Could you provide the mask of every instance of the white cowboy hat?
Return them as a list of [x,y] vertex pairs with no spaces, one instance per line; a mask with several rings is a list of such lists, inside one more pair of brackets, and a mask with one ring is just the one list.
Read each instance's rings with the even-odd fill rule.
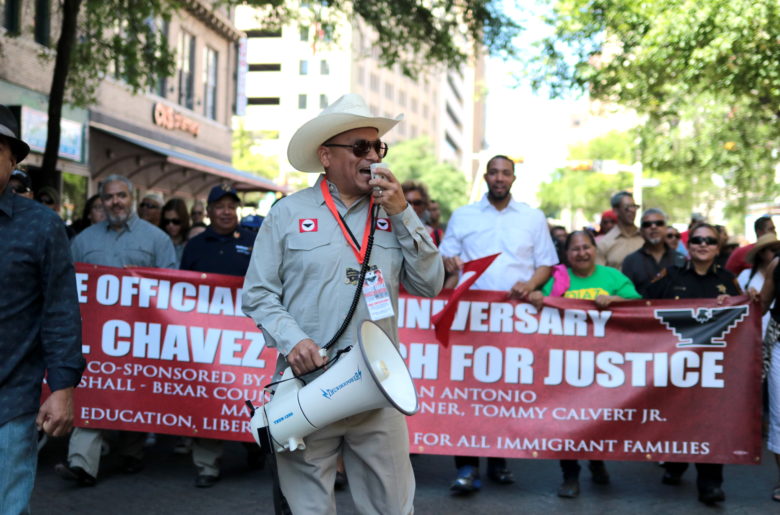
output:
[[326,108],[316,117],[303,124],[296,132],[290,140],[287,151],[288,159],[292,166],[301,171],[318,173],[322,171],[322,165],[317,154],[317,150],[321,144],[336,135],[354,129],[368,127],[376,128],[380,138],[404,118],[401,113],[394,118],[377,117],[372,114],[362,97],[356,94],[345,94]]

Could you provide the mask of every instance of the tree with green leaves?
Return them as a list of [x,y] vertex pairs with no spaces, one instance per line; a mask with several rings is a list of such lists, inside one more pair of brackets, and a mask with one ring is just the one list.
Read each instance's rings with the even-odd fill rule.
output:
[[[43,167],[44,173],[53,173],[56,168],[62,106],[65,100],[84,107],[92,103],[97,86],[106,75],[111,74],[122,79],[134,93],[152,87],[159,78],[173,76],[175,56],[159,24],[195,0],[62,0],[61,27],[49,100],[49,129]],[[492,54],[508,56],[514,53],[512,40],[519,28],[513,20],[502,12],[500,0],[465,0],[455,3],[448,0],[431,0],[424,3],[412,0],[322,0],[315,2],[272,0],[222,0],[213,4],[248,4],[265,9],[265,22],[270,26],[280,26],[308,9],[321,19],[323,28],[328,26],[327,12],[362,18],[379,36],[373,45],[379,50],[381,61],[387,66],[397,65],[411,77],[422,69],[436,65],[457,67],[469,60],[474,48],[485,49]]]
[[63,104],[66,100],[75,105],[85,107],[94,102],[96,91],[101,81],[109,74],[119,78],[135,93],[148,89],[161,77],[171,76],[174,72],[175,57],[159,24],[170,19],[173,13],[183,5],[179,0],[146,0],[142,2],[128,2],[124,0],[63,0],[61,7],[61,24],[49,97],[47,141],[42,164],[43,173],[50,176],[56,169],[60,139],[60,124]]
[[233,133],[232,147],[233,147],[232,161],[234,166],[241,170],[249,171],[257,175],[270,179],[277,177],[279,172],[279,164],[277,159],[251,151],[256,139],[262,139],[251,131],[246,130],[242,120],[238,123],[238,127]]
[[538,194],[541,209],[548,217],[561,218],[564,209],[570,212],[582,211],[589,219],[594,219],[596,215],[608,208],[610,195],[618,191],[631,188],[633,181],[632,174],[625,172],[611,174],[603,173],[594,169],[593,161],[613,161],[626,166],[632,163],[635,152],[633,138],[630,132],[613,131],[590,141],[572,145],[569,150],[569,159],[587,164],[583,166],[572,166],[558,169],[554,173],[550,181],[542,184]]
[[677,180],[690,182],[694,196],[711,187],[711,176],[716,173],[725,185],[721,192],[729,199],[732,212],[743,211],[748,203],[774,197],[779,192],[774,180],[775,157],[780,141],[780,40],[780,3],[774,0],[582,0],[555,0],[546,19],[555,32],[540,42],[540,52],[531,61],[529,68],[533,86],[546,86],[555,97],[574,91],[587,92],[592,98],[632,108],[644,116],[644,126],[637,132],[642,136],[641,157],[646,168],[675,175]]
[[426,187],[431,198],[439,202],[443,218],[447,219],[455,209],[467,203],[468,199],[468,183],[464,174],[451,164],[437,162],[436,157],[431,153],[432,143],[427,138],[423,137],[405,141],[393,146],[385,159],[393,173],[400,182],[412,179],[421,181]]
[[[700,149],[709,147],[702,142],[713,135],[693,132],[693,128],[657,127],[647,122],[636,129],[624,132],[613,131],[590,141],[572,145],[569,150],[569,160],[581,162],[581,166],[572,166],[556,170],[549,182],[543,183],[538,194],[542,209],[549,217],[560,218],[564,211],[573,212],[580,211],[589,219],[593,220],[609,206],[609,196],[620,190],[632,190],[635,178],[628,170],[641,152],[644,165],[643,178],[657,181],[657,186],[642,188],[642,210],[653,207],[664,209],[671,223],[686,223],[695,206],[713,204],[725,195],[733,194],[733,188],[725,190],[713,182],[711,173],[689,173],[685,180],[681,180],[682,168],[701,170],[720,169],[721,155],[730,152],[724,148],[714,151],[715,156]],[[605,173],[597,169],[597,161],[615,161],[619,173]],[[668,133],[680,130],[688,136]],[[659,131],[651,135],[648,131]]]

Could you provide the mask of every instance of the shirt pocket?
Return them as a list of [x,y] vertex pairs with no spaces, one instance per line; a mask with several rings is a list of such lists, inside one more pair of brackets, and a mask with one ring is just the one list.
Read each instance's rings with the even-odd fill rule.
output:
[[504,231],[501,237],[503,244],[503,250],[507,251],[512,255],[515,262],[527,263],[532,265],[535,264],[534,253],[535,242],[533,232],[523,227],[518,227],[513,229],[508,229]]
[[332,243],[330,235],[323,232],[294,234],[288,237],[286,243],[286,254],[284,260],[284,269],[296,274],[304,274],[315,282],[325,281],[334,276],[339,261],[337,245]]
[[[116,266],[121,266],[117,263],[114,263],[112,257],[106,249],[102,248],[98,248],[94,249],[90,249],[85,252],[75,261],[98,265]],[[110,265],[106,264],[111,263]]]
[[154,252],[146,249],[138,248],[131,248],[119,251],[125,253],[124,264],[126,266],[157,267],[157,265]]

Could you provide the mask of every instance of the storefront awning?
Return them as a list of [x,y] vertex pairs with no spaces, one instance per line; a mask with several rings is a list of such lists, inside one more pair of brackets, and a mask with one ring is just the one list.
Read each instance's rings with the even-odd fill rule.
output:
[[230,184],[239,191],[267,191],[288,193],[288,189],[269,180],[232,167],[224,163],[192,152],[175,149],[100,123],[91,122],[90,126],[93,130],[91,135],[93,155],[92,162],[92,178],[98,181],[113,173],[124,175],[148,190],[158,190],[169,194],[195,198],[204,196],[212,187],[226,183]]

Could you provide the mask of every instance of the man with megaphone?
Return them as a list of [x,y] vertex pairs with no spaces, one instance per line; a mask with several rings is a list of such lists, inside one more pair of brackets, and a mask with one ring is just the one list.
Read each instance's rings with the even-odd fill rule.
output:
[[[298,129],[288,145],[288,160],[298,170],[315,173],[324,172],[313,186],[281,200],[272,208],[258,234],[244,286],[243,309],[263,331],[268,346],[279,349],[276,379],[288,368],[309,384],[327,366],[344,350],[355,344],[366,355],[357,334],[363,320],[372,320],[381,339],[383,333],[398,348],[397,309],[399,283],[413,295],[433,297],[441,290],[444,274],[442,260],[430,236],[406,200],[400,184],[389,169],[375,166],[387,153],[387,144],[380,139],[402,119],[373,116],[360,95],[346,94]],[[289,449],[276,454],[280,486],[294,515],[335,513],[334,481],[338,454],[343,454],[354,502],[362,513],[403,514],[412,513],[415,484],[409,456],[408,433],[404,416],[391,406],[352,413],[335,403],[332,408],[345,416],[305,436],[299,445],[292,437],[289,442],[274,442],[274,447]],[[321,403],[337,401],[339,389],[363,388],[351,379],[323,390]],[[373,330],[361,328],[363,339]],[[283,382],[276,391],[278,397],[286,386]],[[293,411],[272,421],[275,425]]]

